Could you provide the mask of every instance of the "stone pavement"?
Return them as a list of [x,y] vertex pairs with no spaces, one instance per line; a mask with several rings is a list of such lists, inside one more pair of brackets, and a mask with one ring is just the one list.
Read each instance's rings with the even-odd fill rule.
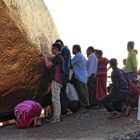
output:
[[135,111],[130,115],[132,116],[126,117],[127,118],[122,117],[117,120],[108,120],[107,117],[108,117],[108,113],[103,109],[99,110],[90,110],[85,113],[83,113],[77,112],[76,114],[72,114],[72,115],[65,118],[63,118],[63,121],[57,124],[49,124],[45,122],[44,122],[42,126],[37,128],[23,129],[17,129],[15,125],[13,124],[14,125],[5,126],[0,128],[0,140],[35,140],[56,139],[67,139],[71,140],[76,139],[83,139],[102,140],[106,140],[111,138],[115,136],[119,136],[124,134],[127,133],[136,131],[140,129],[140,122],[136,120],[136,117],[137,111]]

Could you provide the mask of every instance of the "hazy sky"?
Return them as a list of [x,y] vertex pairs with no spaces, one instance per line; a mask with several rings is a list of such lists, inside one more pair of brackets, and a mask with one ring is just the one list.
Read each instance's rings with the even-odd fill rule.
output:
[[140,4],[140,0],[44,0],[52,15],[56,26],[61,37],[65,44],[69,46],[70,50],[73,47],[71,46],[77,43],[81,45],[83,54],[85,55],[86,49],[90,44],[97,49],[102,49],[105,57],[109,58],[109,59],[113,57],[118,59],[120,65],[122,68],[122,59],[127,57],[127,52],[126,47],[128,40],[133,40],[135,43],[135,48],[139,50],[140,55],[140,7],[139,9]]

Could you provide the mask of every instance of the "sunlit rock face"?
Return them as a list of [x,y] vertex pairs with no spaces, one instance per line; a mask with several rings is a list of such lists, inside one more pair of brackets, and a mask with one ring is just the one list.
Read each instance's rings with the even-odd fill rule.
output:
[[42,0],[0,0],[0,118],[1,118],[10,113],[13,109],[15,105],[21,101],[28,99],[41,100],[45,96],[47,87],[47,82],[44,73],[45,69],[42,61],[40,58],[42,52],[46,51],[50,55],[51,55],[50,51],[51,45],[59,36],[56,29],[50,14],[46,6]]

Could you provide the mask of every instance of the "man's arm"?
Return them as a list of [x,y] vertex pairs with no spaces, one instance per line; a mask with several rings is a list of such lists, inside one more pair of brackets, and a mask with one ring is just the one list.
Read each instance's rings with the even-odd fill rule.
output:
[[133,67],[133,73],[136,74],[137,74],[137,67]]
[[80,56],[76,55],[75,55],[73,59],[71,61],[72,66],[73,66],[80,60]]
[[134,77],[136,77],[137,73],[137,58],[135,53],[133,53],[131,57],[131,61],[133,68]]
[[49,68],[53,66],[53,63],[49,60],[47,55],[44,53],[42,55],[42,59],[43,59],[47,68]]

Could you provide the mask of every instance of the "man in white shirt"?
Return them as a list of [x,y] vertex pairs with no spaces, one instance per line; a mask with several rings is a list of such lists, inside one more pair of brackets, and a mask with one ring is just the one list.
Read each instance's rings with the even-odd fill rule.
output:
[[79,97],[75,88],[74,85],[70,84],[72,83],[67,83],[66,90],[66,97],[64,101],[65,102],[65,106],[63,106],[63,111],[64,109],[65,114],[61,114],[62,116],[62,117],[66,115],[71,115],[69,114],[74,113],[78,111],[80,107]]
[[67,83],[66,91],[66,95],[68,100],[67,103],[67,108],[69,109],[74,113],[78,111],[80,106],[79,99],[77,92],[74,86],[75,85],[70,84],[72,83]]
[[88,87],[89,97],[90,106],[92,109],[92,107],[96,106],[96,97],[95,93],[96,89],[96,80],[97,66],[98,60],[95,54],[94,53],[94,49],[91,45],[90,47],[88,47],[87,51],[86,51],[88,59],[87,61],[87,65],[88,79],[88,84],[87,82]]

